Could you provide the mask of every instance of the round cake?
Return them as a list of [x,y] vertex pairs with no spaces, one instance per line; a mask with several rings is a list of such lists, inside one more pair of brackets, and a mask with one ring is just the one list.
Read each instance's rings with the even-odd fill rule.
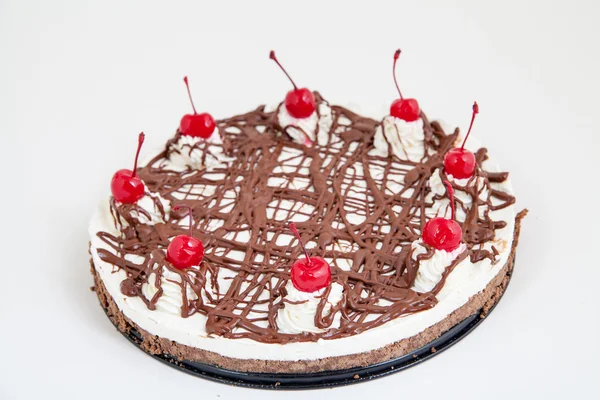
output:
[[188,114],[182,119],[180,127],[160,152],[141,167],[117,172],[111,184],[112,195],[103,200],[90,223],[91,269],[99,301],[120,331],[127,333],[134,328],[142,338],[141,346],[148,352],[244,372],[308,373],[371,365],[407,354],[429,343],[474,313],[486,313],[502,295],[512,269],[522,213],[517,213],[508,174],[497,169],[484,148],[476,148],[456,130],[444,130],[440,123],[429,121],[414,99],[399,98],[383,119],[373,119],[327,102],[319,93],[293,87],[282,104],[269,111],[264,105],[246,114],[216,121],[208,114]]

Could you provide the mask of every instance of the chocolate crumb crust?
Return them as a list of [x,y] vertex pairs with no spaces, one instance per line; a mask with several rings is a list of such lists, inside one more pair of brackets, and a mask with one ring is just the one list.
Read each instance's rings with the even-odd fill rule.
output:
[[235,371],[261,373],[312,373],[368,366],[402,356],[426,345],[460,322],[479,311],[481,317],[485,317],[491,308],[498,302],[506,287],[513,270],[516,250],[518,244],[522,218],[526,216],[528,210],[523,210],[516,216],[512,247],[507,262],[485,289],[472,297],[468,302],[441,321],[416,335],[369,352],[332,357],[315,360],[283,361],[261,360],[245,360],[225,357],[213,352],[188,346],[153,335],[141,328],[123,314],[104,285],[91,261],[91,272],[94,278],[96,293],[101,305],[114,325],[122,332],[128,334],[133,328],[142,336],[141,348],[151,354],[166,354],[177,359],[204,363]]
[[[177,150],[175,145],[182,137],[179,132],[168,142],[164,151],[137,171],[164,222],[153,224],[140,223],[139,216],[151,217],[139,204],[121,204],[112,199],[110,210],[119,233],[99,232],[98,236],[108,247],[97,249],[100,259],[126,272],[128,278],[121,283],[121,293],[145,301],[149,310],[154,310],[163,292],[161,281],[166,272],[180,276],[173,284],[181,286],[181,318],[187,318],[197,313],[207,316],[206,333],[230,339],[245,338],[265,343],[314,342],[319,340],[349,337],[384,324],[393,319],[433,308],[437,303],[437,296],[455,265],[468,256],[473,264],[488,258],[494,264],[499,258],[496,248],[484,248],[507,223],[492,219],[491,212],[514,205],[515,197],[493,185],[507,180],[507,172],[486,172],[481,164],[488,158],[484,147],[476,152],[477,169],[465,187],[453,182],[455,189],[465,192],[473,203],[467,204],[457,199],[457,208],[464,212],[463,241],[467,249],[446,270],[439,283],[430,291],[423,293],[412,290],[420,262],[434,255],[434,249],[424,244],[428,252],[413,259],[412,243],[420,238],[429,210],[445,196],[433,194],[427,182],[437,170],[444,180],[443,157],[454,145],[460,131],[445,132],[437,122],[432,122],[422,113],[425,156],[418,162],[374,154],[374,137],[382,122],[361,116],[345,108],[329,104],[315,91],[319,119],[322,107],[331,109],[331,125],[322,138],[310,146],[295,143],[276,118],[278,111],[269,112],[262,106],[249,113],[218,121],[219,143],[204,140]],[[343,286],[343,299],[328,313],[324,313],[331,286],[321,298],[313,324],[323,332],[288,334],[279,329],[277,315],[284,305],[290,266],[301,254],[296,240],[279,240],[289,233],[288,223],[298,216],[297,228],[311,255],[331,260],[332,281]],[[172,266],[165,257],[165,251],[172,238],[187,231],[186,212],[165,210],[156,193],[174,205],[185,205],[192,208],[194,218],[193,235],[204,242],[205,256],[200,266],[182,271]],[[188,157],[200,153],[205,166],[212,162],[213,166],[176,172],[168,163],[175,153]],[[217,277],[221,270],[235,275],[227,289],[220,291]],[[152,298],[146,297],[141,288],[152,283],[158,290]],[[339,328],[332,326],[335,314],[341,315]],[[142,264],[131,262],[129,255],[143,258]]]

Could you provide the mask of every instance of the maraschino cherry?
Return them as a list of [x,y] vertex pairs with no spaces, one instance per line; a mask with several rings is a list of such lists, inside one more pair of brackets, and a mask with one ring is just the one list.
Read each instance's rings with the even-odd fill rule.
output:
[[184,269],[193,266],[199,265],[203,259],[204,255],[204,247],[202,242],[193,236],[193,217],[192,208],[189,206],[183,206],[179,205],[174,207],[173,210],[178,211],[176,210],[187,208],[189,213],[189,235],[178,235],[169,243],[167,250],[167,259],[176,269]]
[[455,220],[455,214],[454,195],[452,187],[448,181],[444,181],[445,187],[446,185],[452,212],[450,220],[442,217],[436,217],[430,220],[425,224],[422,236],[424,242],[438,250],[443,250],[450,252],[458,248],[462,240],[462,230],[460,225]]
[[183,135],[202,138],[206,139],[210,137],[214,131],[216,126],[214,119],[210,114],[206,113],[198,114],[194,105],[189,85],[187,75],[184,80],[192,107],[194,114],[187,114],[182,117],[180,124],[180,131]]
[[420,110],[419,105],[416,99],[403,97],[398,84],[396,76],[396,64],[402,50],[398,49],[394,54],[393,73],[394,81],[399,94],[400,98],[393,102],[390,108],[390,115],[408,122],[416,121],[420,116]]
[[270,51],[270,59],[274,60],[288,78],[295,89],[288,92],[285,99],[285,106],[290,115],[296,118],[308,118],[316,109],[314,94],[308,88],[298,88],[290,76],[277,59],[274,51]]
[[308,253],[297,230],[296,224],[292,222],[290,228],[299,241],[305,255],[305,260],[297,259],[292,266],[290,274],[292,283],[297,290],[304,292],[313,292],[328,286],[331,281],[331,272],[329,264],[322,257],[309,257]]
[[140,152],[145,136],[143,132],[141,132],[138,137],[138,145],[135,157],[133,170],[125,169],[121,169],[115,173],[111,181],[111,191],[115,199],[121,203],[130,204],[135,203],[144,196],[145,192],[144,184],[137,174],[137,165]]
[[452,149],[447,152],[444,158],[444,166],[446,174],[451,175],[455,178],[458,179],[470,178],[474,173],[476,166],[476,162],[475,155],[464,147],[472,128],[476,116],[479,112],[479,108],[477,102],[474,101],[472,117],[469,128],[461,147]]

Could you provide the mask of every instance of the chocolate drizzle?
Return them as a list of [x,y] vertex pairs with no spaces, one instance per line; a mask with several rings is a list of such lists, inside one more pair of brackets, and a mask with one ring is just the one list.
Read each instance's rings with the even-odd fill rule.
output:
[[[483,178],[490,198],[481,200],[481,185],[454,186],[474,199],[469,207],[457,200],[457,208],[465,210],[466,220],[462,224],[467,250],[447,268],[442,280],[430,293],[417,293],[411,289],[419,264],[410,258],[411,243],[419,238],[429,204],[425,199],[431,191],[427,183],[433,172],[440,168],[443,180],[443,154],[453,146],[459,131],[447,135],[436,122],[430,123],[423,113],[426,154],[421,163],[371,155],[375,130],[379,123],[338,106],[332,106],[333,121],[326,143],[307,147],[293,142],[278,123],[275,112],[267,112],[263,106],[249,113],[217,122],[223,144],[210,144],[221,147],[228,160],[208,169],[176,171],[169,167],[168,160],[179,133],[167,143],[166,149],[138,172],[150,192],[159,194],[173,205],[184,204],[192,207],[195,221],[194,235],[203,241],[206,251],[200,268],[178,271],[165,260],[164,254],[170,239],[187,231],[186,213],[174,212],[162,216],[167,222],[147,225],[130,216],[132,207],[111,202],[111,208],[120,237],[103,231],[97,235],[115,251],[97,250],[101,259],[125,271],[129,277],[120,286],[124,295],[139,297],[153,310],[160,296],[165,270],[178,274],[181,280],[169,280],[182,288],[182,318],[199,312],[207,317],[206,329],[209,334],[230,338],[248,338],[265,343],[282,343],[352,336],[401,316],[432,308],[448,274],[463,259],[470,256],[472,262],[497,259],[498,249],[483,250],[483,244],[494,239],[496,230],[507,225],[502,221],[493,221],[486,210],[481,216],[478,209],[497,210],[513,204],[514,197],[491,186],[507,179],[507,173],[487,173],[480,168],[487,156],[484,148],[475,154],[479,166],[473,179]],[[300,248],[288,230],[287,222],[295,221],[310,254],[332,261],[332,281],[343,285],[343,298],[327,316],[323,315],[330,287],[321,298],[314,324],[323,329],[331,326],[335,312],[341,312],[341,327],[318,334],[308,333],[295,335],[278,333],[276,312],[284,306],[285,287],[291,265],[300,255]],[[142,294],[143,284],[153,284],[158,291],[150,300]],[[205,151],[209,144],[201,141],[188,149]],[[227,278],[221,288],[217,276]],[[317,103],[325,101],[316,92]]]

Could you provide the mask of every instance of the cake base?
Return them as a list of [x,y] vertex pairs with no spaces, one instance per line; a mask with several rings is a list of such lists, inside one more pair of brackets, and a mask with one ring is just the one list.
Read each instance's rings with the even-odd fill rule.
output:
[[[173,357],[166,354],[148,354],[157,360],[176,369],[194,376],[220,383],[235,386],[259,389],[280,390],[298,390],[330,388],[358,383],[386,376],[411,367],[429,359],[447,349],[462,339],[476,328],[486,318],[481,314],[474,314],[444,333],[437,339],[422,347],[404,356],[371,366],[351,368],[351,369],[303,374],[238,372],[192,361],[180,361]],[[141,344],[143,340],[139,332],[132,328],[129,333],[121,332],[130,342],[140,349],[146,352]],[[487,312],[491,312],[495,306],[495,303]]]
[[502,269],[483,291],[472,297],[468,302],[441,321],[415,336],[401,340],[379,349],[364,353],[313,360],[289,361],[244,360],[225,357],[215,353],[181,344],[153,335],[142,329],[124,315],[119,309],[98,275],[93,264],[91,270],[95,284],[94,289],[106,314],[120,332],[139,348],[150,354],[155,358],[185,372],[204,378],[219,382],[233,385],[267,389],[300,389],[319,388],[350,384],[372,379],[405,369],[428,359],[446,349],[464,337],[481,323],[501,298],[510,280],[514,265],[515,254],[520,232],[520,223],[528,211],[524,210],[516,216],[514,236],[510,257]]

